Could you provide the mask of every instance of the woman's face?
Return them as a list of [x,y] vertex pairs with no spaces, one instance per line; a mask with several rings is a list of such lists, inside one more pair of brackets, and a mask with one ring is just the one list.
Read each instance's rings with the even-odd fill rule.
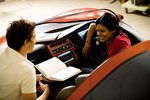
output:
[[98,24],[96,27],[97,34],[100,40],[100,42],[107,42],[111,40],[113,36],[112,32],[109,30],[107,29],[109,28],[107,28],[101,24]]

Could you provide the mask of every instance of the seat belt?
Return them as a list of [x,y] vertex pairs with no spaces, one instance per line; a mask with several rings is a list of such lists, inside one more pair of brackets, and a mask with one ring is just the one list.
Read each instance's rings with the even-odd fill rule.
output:
[[146,40],[148,41],[141,42],[121,52],[120,52],[117,54],[113,56],[103,63],[96,68],[82,84],[81,82],[81,85],[77,87],[73,93],[69,96],[68,100],[80,100],[91,90],[100,82],[103,81],[104,78],[110,73],[117,68],[124,62],[148,50],[150,50],[150,40]]

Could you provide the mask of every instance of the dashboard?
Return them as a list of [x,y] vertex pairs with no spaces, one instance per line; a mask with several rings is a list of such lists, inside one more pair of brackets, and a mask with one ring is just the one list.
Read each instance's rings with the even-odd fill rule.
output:
[[78,60],[78,57],[75,51],[76,49],[76,47],[69,38],[64,38],[64,39],[57,41],[48,45],[47,47],[51,55],[57,57],[65,63],[68,64],[70,64]]
[[[57,57],[61,60],[67,65],[80,66],[79,63],[82,58],[81,51],[81,50],[83,46],[84,41],[84,37],[88,28],[88,27],[90,23],[87,23],[82,26],[78,27],[78,29],[75,28],[73,31],[73,28],[71,32],[70,30],[68,34],[68,29],[60,30],[59,31],[61,34],[58,35],[57,39],[56,39],[49,41],[44,41],[44,38],[42,42],[35,43],[37,44],[34,46],[38,48],[36,49],[34,48],[33,52],[29,54],[28,53],[28,58],[32,63],[37,64],[42,62],[53,57]],[[54,33],[46,33],[46,35],[49,34],[56,34]],[[38,30],[39,28],[41,33],[43,30],[41,31],[40,27],[38,26]],[[47,30],[45,30],[50,32],[47,27]],[[43,27],[43,26],[41,27],[42,29]],[[58,33],[57,31],[56,35]],[[36,33],[38,33],[37,31]],[[65,34],[67,35],[64,35]]]

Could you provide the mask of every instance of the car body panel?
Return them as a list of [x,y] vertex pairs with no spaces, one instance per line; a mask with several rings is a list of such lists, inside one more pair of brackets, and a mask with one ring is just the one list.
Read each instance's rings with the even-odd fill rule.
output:
[[[146,41],[138,44],[122,52],[121,52],[110,58],[100,65],[99,66],[99,67],[92,72],[83,83],[80,84],[68,99],[69,100],[80,100],[84,98],[87,94],[99,84],[104,81],[107,77],[112,75],[113,72],[114,74],[114,70],[119,69],[120,66],[121,68],[123,63],[125,65],[128,61],[128,60],[132,58],[133,60],[134,58],[134,57],[148,50],[150,50],[150,40],[148,41]],[[111,93],[112,93],[113,95],[113,91],[111,92],[111,91],[109,92],[109,90],[109,88],[105,87],[105,89],[108,89],[104,91],[108,91],[107,93]],[[98,93],[94,98],[100,99],[104,100],[102,98],[98,98],[98,94],[102,94],[100,93]],[[107,97],[107,96],[104,98],[108,97],[106,98],[111,98],[114,96]],[[115,87],[114,86],[114,91],[115,93],[115,88],[118,89]],[[118,83],[120,82],[116,82],[116,84]],[[119,98],[118,94],[117,97]],[[127,65],[125,66],[130,66],[128,65]],[[122,74],[124,72],[123,70]],[[108,85],[110,84],[108,83],[107,83]],[[136,72],[135,75],[137,74]],[[146,67],[148,67],[147,65]],[[111,80],[113,80],[112,78]],[[143,88],[145,88],[144,86]],[[122,91],[121,89],[120,91]],[[101,97],[103,97],[102,95]],[[142,74],[142,71],[141,72]]]

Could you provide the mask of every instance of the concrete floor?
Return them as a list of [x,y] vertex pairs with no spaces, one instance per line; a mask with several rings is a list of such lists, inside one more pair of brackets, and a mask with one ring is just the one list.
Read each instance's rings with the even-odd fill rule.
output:
[[124,16],[124,20],[122,20],[140,32],[146,37],[150,39],[150,17],[148,16],[144,16],[140,14],[130,13],[131,14],[126,14],[124,9],[121,6],[120,2],[118,1],[114,2],[116,3],[111,4],[109,3],[113,0],[5,0],[5,2],[0,2],[0,36],[5,34],[6,31],[5,31],[9,23],[14,20],[21,18],[25,18],[32,21],[38,22],[51,17],[62,12],[73,9],[80,8],[90,7],[99,8],[108,8],[114,11],[114,12],[122,14]]

